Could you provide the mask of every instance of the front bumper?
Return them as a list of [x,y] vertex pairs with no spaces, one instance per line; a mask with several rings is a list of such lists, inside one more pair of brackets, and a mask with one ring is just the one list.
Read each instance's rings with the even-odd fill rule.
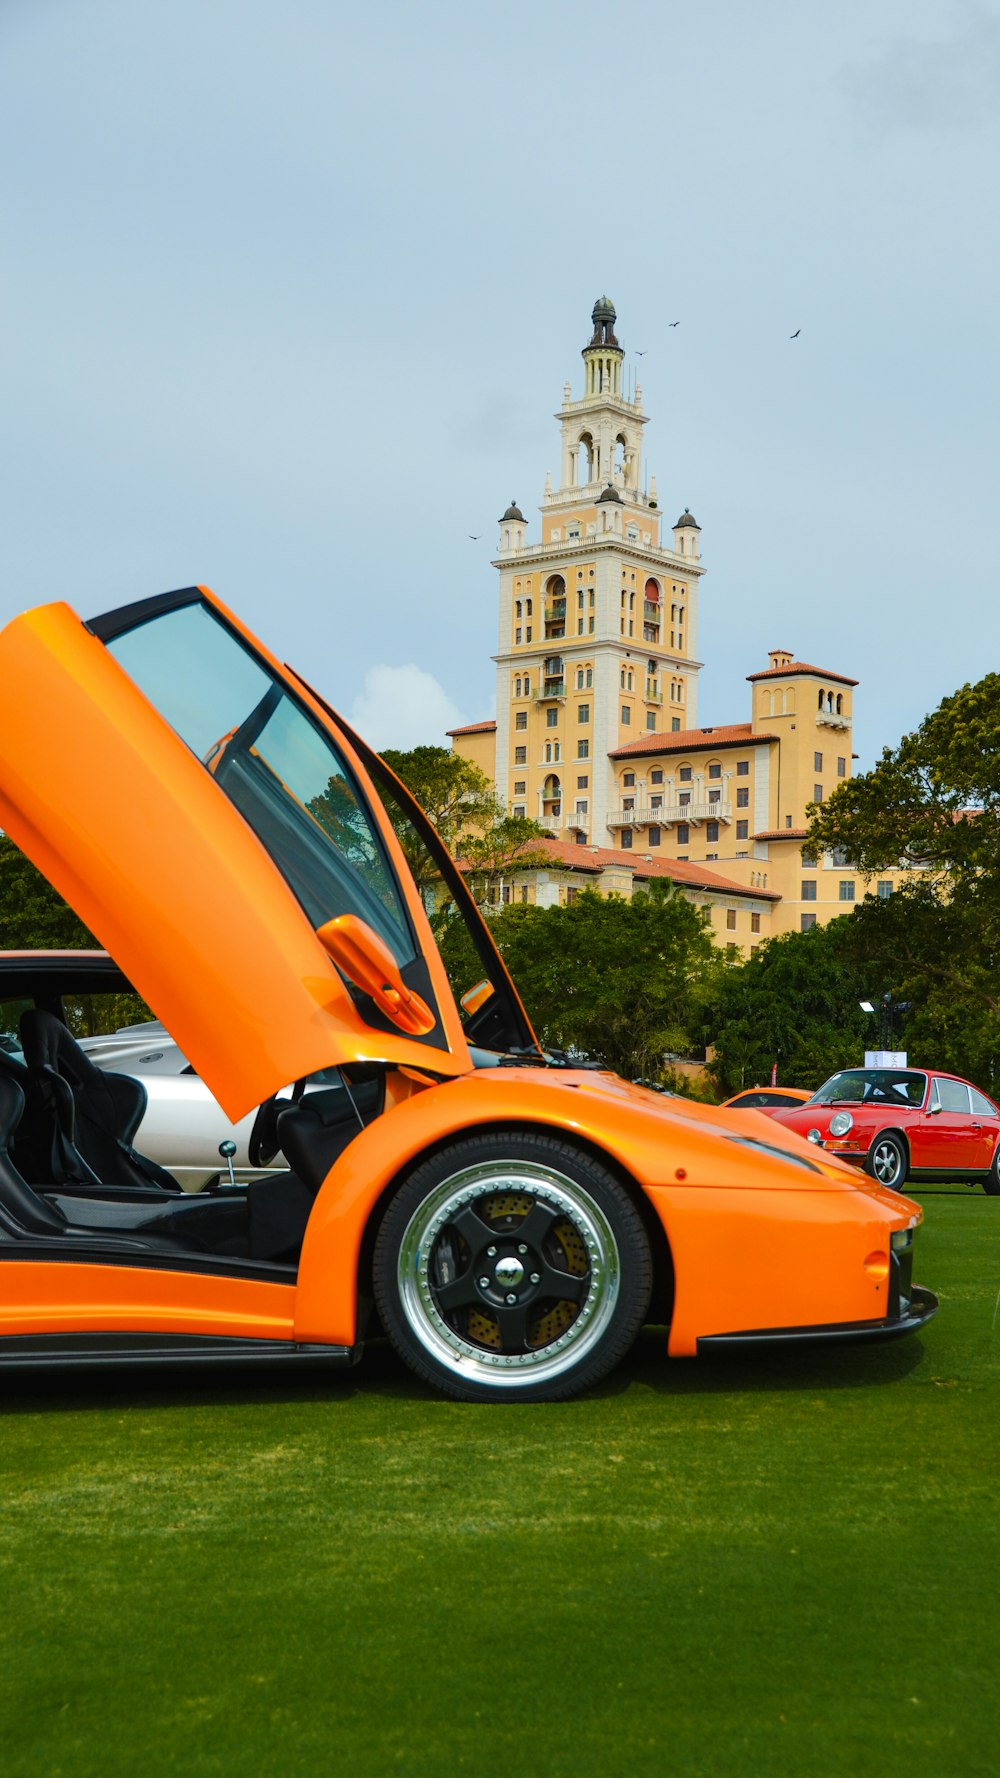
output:
[[938,1299],[932,1292],[920,1286],[913,1286],[908,1298],[903,1300],[900,1311],[879,1320],[836,1323],[827,1325],[738,1331],[700,1337],[697,1341],[697,1355],[756,1347],[763,1348],[820,1344],[850,1344],[892,1339],[917,1331],[925,1325],[939,1309]]

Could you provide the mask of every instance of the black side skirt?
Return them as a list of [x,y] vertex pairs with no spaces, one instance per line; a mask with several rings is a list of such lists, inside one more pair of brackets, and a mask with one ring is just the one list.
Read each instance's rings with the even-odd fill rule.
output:
[[356,1363],[362,1354],[362,1345],[350,1346],[207,1336],[108,1332],[9,1336],[0,1337],[0,1371],[50,1370],[203,1364],[216,1366],[273,1364],[284,1366],[344,1367]]
[[939,1306],[936,1296],[925,1288],[914,1285],[907,1312],[881,1320],[840,1323],[826,1325],[733,1332],[698,1338],[696,1350],[699,1356],[719,1352],[771,1347],[861,1343],[896,1338],[917,1331],[933,1317]]

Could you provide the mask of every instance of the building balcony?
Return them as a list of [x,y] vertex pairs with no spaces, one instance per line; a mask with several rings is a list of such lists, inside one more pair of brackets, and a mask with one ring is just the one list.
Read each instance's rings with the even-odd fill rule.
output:
[[661,608],[658,602],[644,600],[643,605],[643,616],[646,621],[659,625],[661,618]]
[[732,818],[732,805],[728,802],[700,802],[683,805],[675,802],[658,807],[643,806],[609,811],[606,819],[609,828],[642,827],[651,825],[670,826],[683,822],[696,824],[704,820],[718,820],[730,825]]
[[541,688],[533,688],[531,694],[532,701],[565,701],[565,680],[547,680]]
[[647,689],[644,695],[645,702],[658,706],[662,706],[663,700],[663,696],[662,692]]

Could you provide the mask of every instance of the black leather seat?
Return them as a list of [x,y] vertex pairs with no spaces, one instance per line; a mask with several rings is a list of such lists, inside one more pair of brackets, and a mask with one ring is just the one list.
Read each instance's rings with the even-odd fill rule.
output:
[[156,1188],[173,1193],[181,1191],[177,1180],[147,1157],[140,1155],[130,1146],[148,1103],[145,1087],[132,1077],[105,1072],[94,1065],[59,1018],[44,1009],[30,1008],[21,1016],[20,1031],[27,1072],[28,1111],[23,1134],[18,1135],[15,1151],[22,1170],[44,1185],[74,1184]]
[[67,1219],[57,1208],[49,1204],[27,1184],[11,1158],[10,1147],[24,1110],[25,1096],[21,1086],[7,1070],[0,1072],[0,1209],[4,1223],[13,1223],[17,1232],[24,1231],[31,1234],[56,1235],[66,1232]]
[[141,1191],[121,1190],[118,1199],[69,1195],[56,1187],[43,1193],[27,1183],[10,1152],[25,1108],[25,1092],[11,1074],[0,1069],[0,1239],[14,1240],[40,1236],[61,1238],[83,1254],[88,1247],[102,1255],[113,1249],[142,1263],[144,1255],[181,1251],[246,1256],[248,1249],[246,1202],[242,1197],[233,1200],[163,1193],[148,1187]]

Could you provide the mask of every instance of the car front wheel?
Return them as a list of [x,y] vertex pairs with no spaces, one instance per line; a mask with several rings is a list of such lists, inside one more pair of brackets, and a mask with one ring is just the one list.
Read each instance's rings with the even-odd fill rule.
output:
[[906,1151],[901,1138],[891,1133],[885,1133],[874,1138],[869,1149],[865,1168],[877,1182],[894,1190],[902,1190],[908,1172]]
[[378,1235],[374,1258],[375,1293],[384,1326],[398,1352],[418,1375],[459,1400],[552,1400],[568,1398],[604,1377],[628,1350],[646,1315],[652,1282],[651,1251],[641,1219],[625,1188],[597,1161],[558,1139],[532,1132],[497,1132],[468,1138],[420,1165],[392,1198]]
[[992,1159],[988,1174],[984,1181],[984,1190],[987,1195],[1000,1195],[1000,1141],[998,1141]]

